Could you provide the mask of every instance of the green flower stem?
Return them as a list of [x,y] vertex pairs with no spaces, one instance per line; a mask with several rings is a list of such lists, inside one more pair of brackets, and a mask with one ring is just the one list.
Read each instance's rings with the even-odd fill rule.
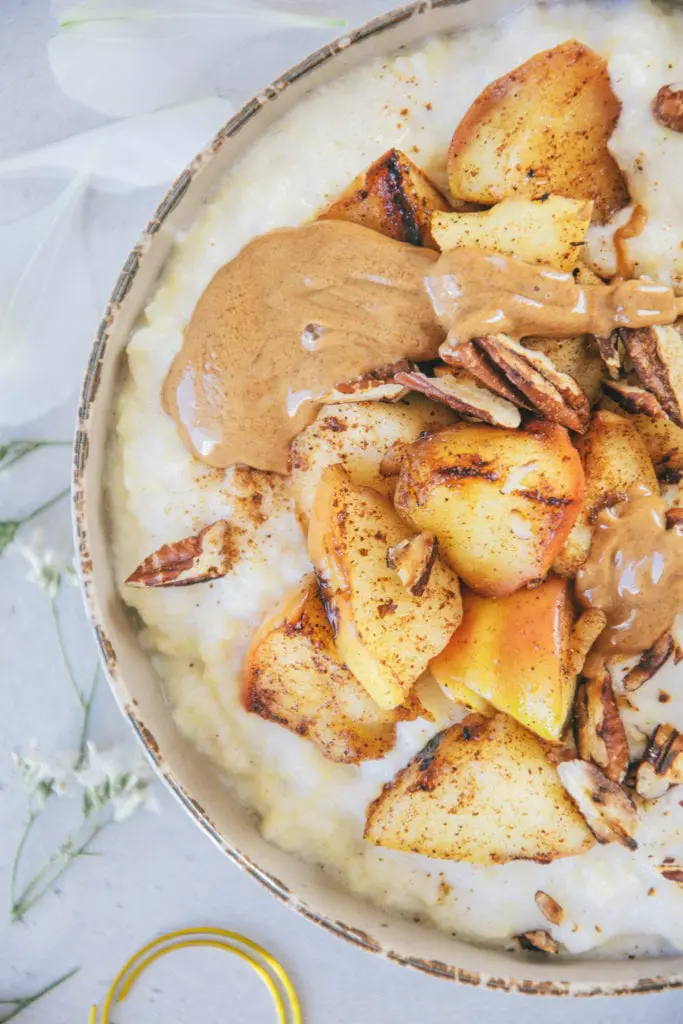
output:
[[99,674],[99,662],[96,662],[90,690],[87,698],[83,706],[83,719],[79,738],[78,753],[78,759],[76,763],[76,770],[82,768],[85,761],[87,740],[92,708],[97,686]]
[[[72,863],[80,857],[89,855],[90,846],[110,822],[106,821],[97,823],[83,842],[77,847],[65,853],[54,854],[37,873],[20,894],[12,903],[11,914],[13,920],[21,920],[46,894],[69,869]],[[61,861],[61,864],[57,870],[53,870],[56,864]]]
[[0,1006],[12,1006],[10,1012],[0,1017],[0,1024],[5,1024],[14,1019],[27,1008],[35,1003],[73,977],[77,972],[79,968],[75,968],[50,983],[37,992],[29,996],[12,999],[0,999]]
[[51,613],[52,617],[59,649],[62,660],[73,691],[80,707],[85,711],[88,702],[77,683],[75,676],[65,645],[58,613],[57,608],[56,598],[51,598],[50,603]]
[[70,493],[70,487],[66,487],[51,498],[36,508],[21,520],[21,525],[25,525],[33,520],[65,497]]
[[72,442],[59,440],[48,440],[20,439],[0,444],[0,470],[4,470],[15,464],[28,455],[40,448],[58,446],[56,447],[70,446]]
[[69,493],[70,489],[67,487],[20,519],[0,521],[0,555],[5,550],[14,539],[19,529],[24,525],[30,522],[47,510],[63,498]]
[[17,886],[17,875],[20,861],[25,847],[33,827],[40,814],[31,807],[23,832],[21,836],[14,855],[11,867],[10,884],[10,915],[12,920],[18,920],[19,916],[16,912],[18,901],[15,895]]

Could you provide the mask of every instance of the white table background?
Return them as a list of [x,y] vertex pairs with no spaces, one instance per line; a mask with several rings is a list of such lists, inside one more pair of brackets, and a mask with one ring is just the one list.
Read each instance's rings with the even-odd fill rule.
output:
[[[546,1024],[569,1021],[668,1024],[683,1019],[683,994],[574,1002],[481,992],[423,976],[351,948],[284,908],[217,851],[168,794],[159,787],[161,815],[142,814],[102,835],[97,848],[103,855],[81,860],[29,916],[26,923],[8,924],[5,912],[10,860],[20,831],[26,800],[11,764],[10,751],[36,736],[47,753],[70,746],[76,716],[55,648],[48,603],[39,589],[25,581],[26,565],[18,553],[9,550],[0,564],[0,998],[31,992],[74,966],[81,969],[73,979],[20,1017],[27,1024],[72,1024],[86,1020],[89,1004],[100,999],[120,966],[139,946],[164,930],[210,923],[243,932],[271,950],[290,971],[302,999],[305,1020],[318,1024],[347,1024],[439,1021],[520,1022],[541,1013]],[[52,82],[44,45],[54,30],[47,0],[1,0],[0,15],[0,156],[19,152],[94,126],[103,119],[64,97]],[[125,1007],[116,1012],[116,1022],[181,1023],[238,1020],[258,1024],[274,1020],[268,995],[258,979],[239,963],[218,953],[188,951],[161,962],[136,988]],[[123,197],[90,194],[88,210],[88,238],[91,246],[93,285],[101,306],[117,269],[159,195],[148,190]],[[29,509],[58,490],[69,478],[70,454],[65,448],[37,452],[0,479],[0,520]],[[81,677],[88,678],[96,655],[76,590],[62,594],[65,625]],[[99,743],[117,742],[129,736],[105,684],[101,683],[92,730]],[[8,436],[69,437],[76,399],[43,422]],[[309,35],[292,35],[283,43],[281,59],[269,52],[263,81],[317,44]],[[69,544],[68,508],[66,502],[45,517],[46,537]],[[48,853],[54,848],[63,827],[62,805],[47,812],[42,839]],[[5,184],[0,195],[0,223],[12,217]],[[17,185],[16,203],[26,198],[22,187]],[[368,15],[384,6],[376,2]]]

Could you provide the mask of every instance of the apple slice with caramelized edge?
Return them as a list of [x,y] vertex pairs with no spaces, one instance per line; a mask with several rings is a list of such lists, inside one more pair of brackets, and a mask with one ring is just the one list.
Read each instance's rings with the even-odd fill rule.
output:
[[572,39],[552,49],[538,53],[522,65],[490,84],[476,99],[454,132],[448,155],[448,174],[451,193],[455,198],[490,205],[511,196],[538,199],[549,193],[577,200],[594,200],[594,220],[602,224],[630,201],[625,179],[607,147],[620,113],[620,104],[612,89],[606,61],[588,47]]
[[415,443],[406,450],[394,500],[399,513],[419,531],[435,533],[441,553],[468,586],[482,595],[501,597],[546,576],[579,511],[583,494],[583,472],[580,459],[564,428],[546,423],[533,422],[518,430],[460,423]]
[[462,609],[457,575],[437,559],[432,561],[428,577],[420,579],[420,594],[411,593],[396,572],[387,565],[387,552],[414,536],[386,498],[370,488],[355,485],[340,465],[325,468],[315,499],[308,536],[309,555],[315,567],[327,615],[334,632],[339,656],[381,708],[390,709],[402,704],[431,659],[444,647],[461,621]]
[[582,853],[594,846],[594,837],[562,786],[555,767],[548,758],[551,746],[502,713],[491,717],[474,715],[436,735],[386,787],[368,809],[364,837],[378,846],[450,860],[488,865],[523,859],[543,863]]
[[625,499],[629,488],[640,482],[658,494],[657,478],[645,443],[632,423],[625,417],[606,410],[599,410],[593,415],[589,429],[576,443],[584,467],[585,483],[584,499],[575,523],[552,567],[560,576],[574,577],[587,558],[591,547],[595,518],[602,509]]
[[354,180],[347,193],[333,203],[321,213],[319,219],[331,219],[355,222],[379,232],[391,238],[415,245],[436,248],[431,231],[431,216],[434,211],[450,210],[449,204],[424,172],[399,150],[391,149]]
[[315,420],[293,440],[290,451],[291,487],[299,518],[307,530],[316,491],[324,470],[328,465],[341,464],[355,483],[370,486],[386,495],[393,495],[400,459],[391,474],[383,463],[386,455],[394,446],[413,442],[424,432],[431,433],[454,423],[457,417],[447,408],[429,401],[421,396],[414,395],[396,404],[372,403],[325,405],[319,410]]
[[466,687],[546,740],[560,741],[573,701],[576,679],[568,670],[568,654],[574,614],[567,580],[550,578],[536,588],[520,590],[504,598],[488,598],[466,591],[463,595],[463,619],[448,645],[431,663],[430,668],[437,681],[457,700],[460,686]]
[[329,760],[355,764],[365,760],[381,758],[394,747],[397,721],[414,717],[422,710],[414,700],[411,709],[398,708],[394,711],[381,710],[341,660],[335,646],[333,634],[320,599],[314,574],[310,574],[288,592],[255,633],[246,658],[243,672],[241,698],[245,710],[282,726],[312,741]]
[[431,222],[433,237],[442,251],[465,246],[472,246],[523,260],[529,263],[548,265],[563,271],[572,271],[576,265],[590,225],[593,203],[551,195],[540,199],[514,198],[505,199],[489,210],[474,212],[434,212]]

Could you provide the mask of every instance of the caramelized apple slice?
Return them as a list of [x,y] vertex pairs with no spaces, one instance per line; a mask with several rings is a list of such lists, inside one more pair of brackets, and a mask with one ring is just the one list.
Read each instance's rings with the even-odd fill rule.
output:
[[559,858],[583,853],[594,845],[595,839],[561,784],[555,767],[548,761],[549,745],[502,713],[489,718],[476,714],[438,734],[384,789],[368,810],[364,837],[376,845],[437,858],[487,865],[522,859],[546,863]]
[[607,146],[620,112],[620,104],[611,87],[606,61],[578,41],[569,41],[550,50],[538,53],[524,64],[490,84],[473,103],[453,135],[448,157],[448,177],[453,197],[490,205],[512,196],[538,199],[549,193],[574,199],[594,200],[594,219],[602,224],[629,202],[627,185]]
[[460,622],[462,611],[457,575],[437,559],[432,563],[425,586],[416,595],[405,586],[398,573],[387,565],[387,553],[412,537],[414,533],[403,523],[388,500],[370,488],[354,485],[341,466],[329,466],[323,473],[314,504],[308,539],[309,554],[316,571],[328,617],[334,631],[339,656],[381,708],[390,709],[402,704],[431,659],[444,647]]
[[563,427],[534,422],[517,431],[482,425],[457,424],[408,447],[395,494],[396,509],[419,531],[435,533],[442,553],[469,588],[487,596],[506,596],[529,582],[543,580],[574,522],[583,498],[583,473],[579,457]]

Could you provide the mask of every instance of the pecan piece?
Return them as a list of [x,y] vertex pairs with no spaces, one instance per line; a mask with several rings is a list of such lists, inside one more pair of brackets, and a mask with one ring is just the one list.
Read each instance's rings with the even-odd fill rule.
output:
[[418,371],[396,373],[395,380],[409,389],[423,393],[431,399],[452,408],[464,418],[510,428],[517,428],[522,420],[517,406],[478,385],[472,377],[461,371],[430,378]]
[[576,804],[599,843],[605,844],[616,841],[631,850],[637,849],[637,843],[633,837],[637,826],[637,810],[632,800],[621,786],[611,780],[595,765],[589,762],[575,759],[559,764],[557,770],[563,785]]
[[636,769],[636,790],[643,799],[652,800],[664,795],[671,786],[683,784],[683,736],[671,724],[662,724],[656,728],[651,738],[644,757]]
[[653,102],[653,114],[658,124],[677,132],[683,132],[683,85],[675,84],[669,84],[661,87]]
[[608,779],[618,783],[623,781],[629,766],[629,750],[625,729],[619,713],[608,672],[604,671],[600,676],[584,680],[577,688],[574,710],[574,731],[578,751],[582,760],[592,762],[602,769]]
[[542,352],[529,349],[503,334],[476,338],[477,344],[545,419],[562,425],[577,432],[584,432],[590,419],[590,404],[584,392],[572,377],[557,370],[552,361]]
[[645,388],[653,394],[670,419],[679,426],[683,426],[683,339],[678,326],[652,326],[638,329],[621,328],[620,334],[638,377]]
[[[473,341],[454,344],[446,343],[440,347],[439,353],[444,362],[450,366],[462,369],[468,372],[477,380],[495,394],[521,408],[533,410],[534,406],[529,403],[521,392],[510,383],[502,372],[478,349]],[[437,377],[444,372],[444,368],[437,366],[434,372]]]
[[539,952],[550,955],[554,955],[559,953],[559,943],[545,930],[540,929],[536,930],[528,931],[516,936],[517,941],[522,950],[532,952]]
[[603,389],[608,396],[625,411],[631,414],[643,414],[654,420],[661,420],[668,419],[655,395],[640,385],[632,376],[626,379],[612,380],[607,378],[603,380]]
[[406,388],[395,380],[396,374],[401,371],[409,371],[414,368],[412,363],[407,360],[402,360],[394,364],[385,365],[369,372],[350,381],[339,384],[316,400],[323,404],[329,404],[353,401],[387,401],[396,402],[403,398],[408,392]]
[[554,899],[542,890],[538,890],[535,894],[535,901],[539,909],[545,918],[552,924],[557,926],[561,925],[564,919],[564,910]]
[[638,662],[626,675],[623,682],[624,689],[629,692],[635,691],[652,678],[662,665],[666,662],[673,651],[674,645],[673,637],[668,632],[659,637],[651,647],[642,654]]
[[197,534],[163,546],[144,560],[125,581],[127,585],[141,588],[189,585],[220,577],[228,573],[239,556],[239,548],[234,537],[241,531],[224,520],[219,520],[203,529]]
[[434,534],[424,532],[412,538],[402,541],[388,549],[386,557],[387,567],[396,571],[399,578],[408,591],[414,596],[419,597],[423,594],[429,582],[432,570],[436,560],[438,548],[437,540]]
[[599,353],[608,372],[610,378],[617,378],[621,370],[621,359],[618,346],[619,335],[617,331],[612,331],[608,336],[595,336],[595,340],[598,348]]

